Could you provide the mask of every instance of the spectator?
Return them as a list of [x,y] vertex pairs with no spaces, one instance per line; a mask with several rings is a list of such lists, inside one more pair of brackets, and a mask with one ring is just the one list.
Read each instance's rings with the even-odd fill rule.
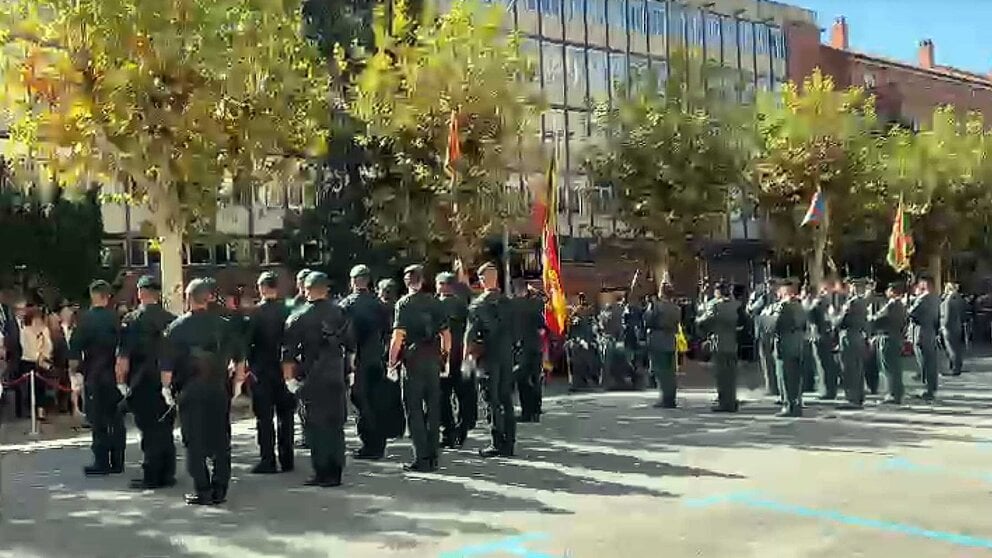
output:
[[[59,311],[59,321],[60,341],[56,345],[57,361],[61,365],[63,359],[67,377],[68,375],[69,341],[78,322],[79,312],[79,306],[66,304]],[[83,413],[84,385],[82,375],[79,373],[67,378],[71,389],[70,402],[70,409],[74,417],[81,418]]]
[[[52,367],[53,345],[43,310],[30,304],[25,309],[22,328],[20,332],[20,341],[22,352],[17,378],[21,378],[32,373],[38,374],[34,383],[35,403],[38,420],[45,420],[45,409],[47,405],[47,388],[41,377],[49,375]],[[19,417],[30,415],[31,395],[31,380],[26,380],[18,386],[18,397],[15,401],[15,414]]]

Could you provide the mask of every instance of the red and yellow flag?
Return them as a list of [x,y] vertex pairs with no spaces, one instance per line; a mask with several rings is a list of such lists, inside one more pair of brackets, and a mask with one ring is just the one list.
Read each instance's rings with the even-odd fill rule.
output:
[[462,155],[460,145],[460,141],[458,121],[458,114],[456,110],[452,110],[450,114],[448,139],[444,167],[445,171],[453,181],[456,179],[457,171],[455,165]]
[[899,273],[910,269],[911,265],[911,258],[915,250],[912,236],[909,230],[908,218],[904,210],[903,200],[901,196],[894,219],[889,241],[889,248],[887,257],[887,261],[892,268]]
[[561,280],[561,269],[558,246],[557,233],[557,168],[556,155],[552,154],[545,182],[546,192],[544,199],[542,237],[542,251],[543,285],[546,296],[545,319],[548,330],[554,334],[560,336],[564,334],[566,327],[568,310],[567,303]]

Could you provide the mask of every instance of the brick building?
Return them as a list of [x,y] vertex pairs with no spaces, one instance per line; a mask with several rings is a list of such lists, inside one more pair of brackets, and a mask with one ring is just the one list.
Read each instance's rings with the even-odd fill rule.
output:
[[798,82],[812,73],[816,67],[833,77],[837,87],[862,86],[875,95],[878,114],[883,119],[904,124],[917,129],[928,122],[935,108],[950,104],[962,111],[979,111],[992,118],[992,77],[937,64],[936,45],[929,39],[920,40],[917,60],[910,62],[899,61],[851,50],[848,25],[844,18],[838,18],[831,26],[827,43],[821,43],[821,28],[805,21],[793,21],[786,25],[787,42],[790,50],[788,60],[788,79]]

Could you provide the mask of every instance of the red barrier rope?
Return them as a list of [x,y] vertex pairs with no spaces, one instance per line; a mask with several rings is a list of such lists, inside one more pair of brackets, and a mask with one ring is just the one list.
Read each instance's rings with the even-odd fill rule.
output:
[[[61,385],[55,380],[50,379],[40,375],[35,374],[36,379],[37,379],[57,390],[67,393],[71,393],[73,389]],[[26,374],[11,382],[0,382],[5,389],[12,388],[29,381],[33,372],[32,373]]]
[[4,388],[12,388],[24,383],[30,380],[31,374],[26,374],[13,381],[9,382],[0,382]]

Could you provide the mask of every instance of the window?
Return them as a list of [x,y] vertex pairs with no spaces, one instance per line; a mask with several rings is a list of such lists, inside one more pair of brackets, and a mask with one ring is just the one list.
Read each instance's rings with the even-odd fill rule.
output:
[[656,81],[657,90],[663,92],[666,86],[668,70],[666,60],[651,60],[651,72]]
[[647,34],[646,8],[644,2],[639,0],[629,0],[629,19],[630,31],[643,34]]
[[757,81],[757,91],[764,92],[769,91],[770,85],[770,81],[767,76],[763,75],[759,75]]
[[866,72],[863,76],[863,81],[865,88],[870,89],[874,88],[876,85],[876,80],[874,74],[870,73],[871,72]]
[[755,41],[755,47],[758,55],[765,55],[769,53],[769,46],[768,42],[769,36],[769,28],[765,25],[759,23],[754,25]]
[[128,251],[129,253],[129,261],[131,266],[140,267],[144,267],[148,266],[148,255],[149,241],[144,239],[132,239],[129,243]]
[[614,98],[620,96],[627,88],[627,60],[625,54],[617,53],[612,53],[609,55],[610,63],[610,79]]
[[284,252],[278,240],[267,240],[260,242],[257,246],[257,253],[260,265],[271,265],[280,264],[285,261]]
[[646,57],[634,55],[630,55],[630,74],[632,89],[634,91],[640,91],[644,86],[644,82],[648,77],[648,61]]
[[238,247],[233,243],[225,243],[215,245],[215,260],[217,264],[221,265],[236,264],[238,261]]
[[191,265],[208,265],[213,262],[212,253],[212,246],[201,243],[194,243],[186,246],[184,262],[184,264]]
[[777,27],[770,27],[770,32],[771,36],[770,43],[771,56],[776,59],[786,59],[786,52],[784,36],[781,28]]
[[542,46],[543,54],[544,91],[550,103],[563,103],[564,69],[562,49],[562,45],[548,42],[544,42]]
[[731,65],[736,66],[738,53],[737,36],[737,25],[734,19],[729,17],[721,17],[723,42],[724,46],[724,61],[731,61]]
[[545,16],[555,18],[561,18],[562,12],[562,0],[540,0],[541,11]]
[[279,208],[284,207],[286,200],[286,192],[283,185],[275,182],[270,182],[259,187],[259,198],[263,207],[274,208]]
[[301,261],[305,264],[320,264],[322,259],[319,241],[314,240],[303,242],[300,246],[300,255]]
[[704,12],[706,40],[707,49],[711,56],[717,57],[720,51],[721,39],[721,18],[718,14],[708,13]]
[[588,20],[590,24],[605,26],[606,24],[606,0],[587,0]]
[[624,0],[607,0],[608,18],[609,27],[617,29],[625,30],[626,28]]
[[123,241],[104,241],[101,248],[101,265],[106,268],[115,268],[123,265],[125,261],[125,253]]
[[568,46],[566,49],[566,70],[568,83],[567,102],[571,105],[584,105],[586,101],[586,76],[587,68],[585,52],[579,47]]
[[305,195],[304,191],[305,187],[303,183],[295,181],[287,185],[286,189],[287,199],[287,205],[292,208],[297,209],[305,206]]
[[610,81],[607,64],[607,54],[600,50],[589,49],[588,54],[588,63],[590,96],[592,102],[597,102],[604,101],[608,98],[608,94]]
[[571,21],[582,22],[584,18],[586,0],[565,0],[566,20]]
[[652,36],[666,36],[666,3],[650,0],[647,2],[648,18],[648,25],[649,31]]
[[739,23],[740,45],[742,53],[746,55],[752,53],[753,43],[753,30],[754,32],[753,22],[742,20]]
[[696,45],[702,45],[703,41],[703,31],[702,11],[695,9],[688,9],[684,14],[687,24],[687,33],[689,44]]
[[539,0],[525,0],[524,5],[526,11],[537,12],[539,8]]
[[673,44],[680,45],[684,44],[685,34],[684,7],[676,3],[669,4],[668,23],[668,32],[670,36],[670,40]]

